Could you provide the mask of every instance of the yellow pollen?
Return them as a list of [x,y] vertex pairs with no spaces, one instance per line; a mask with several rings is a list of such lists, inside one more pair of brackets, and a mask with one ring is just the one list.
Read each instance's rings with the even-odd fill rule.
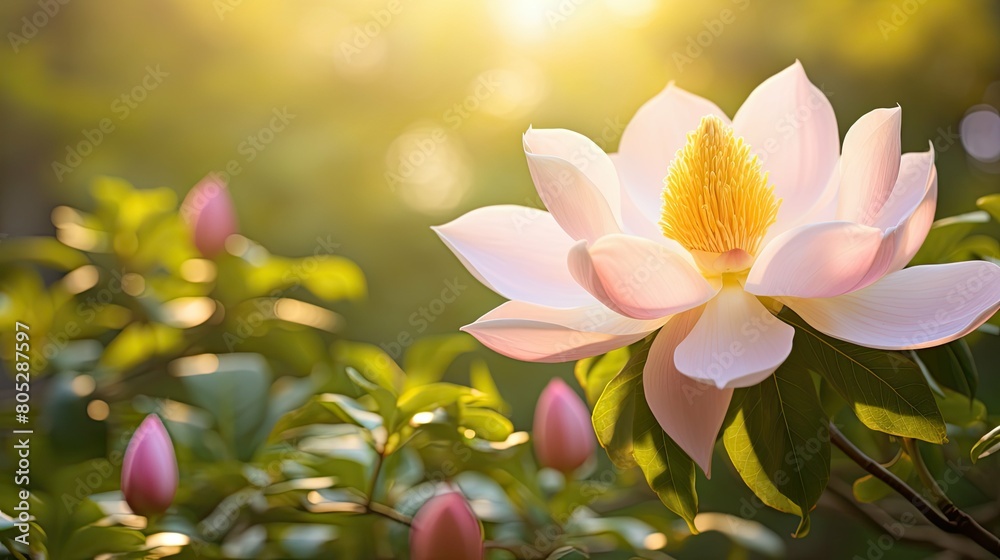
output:
[[718,253],[739,249],[756,256],[761,240],[770,226],[775,223],[781,200],[776,198],[758,158],[750,153],[750,146],[734,134],[732,129],[716,116],[702,117],[699,127],[688,135],[686,145],[678,151],[668,170],[664,183],[662,215],[660,225],[665,236],[678,242],[688,250]]

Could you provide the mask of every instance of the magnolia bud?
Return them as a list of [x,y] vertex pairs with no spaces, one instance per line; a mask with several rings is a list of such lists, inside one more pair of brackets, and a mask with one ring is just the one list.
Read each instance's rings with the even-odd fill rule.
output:
[[178,469],[173,446],[170,437],[157,415],[148,415],[132,436],[125,453],[122,469],[121,487],[126,501],[135,514],[146,516],[163,513],[171,505],[178,483]]
[[433,497],[424,504],[414,517],[410,537],[410,560],[480,560],[484,559],[483,537],[479,521],[461,494],[453,491]]
[[556,378],[551,381],[542,392],[535,409],[533,429],[533,438],[536,454],[541,465],[567,473],[574,471],[586,462],[594,452],[595,447],[594,434],[589,411],[578,395],[562,379]]
[[238,232],[238,223],[234,207],[224,180],[211,173],[189,191],[181,206],[181,216],[190,228],[196,246],[203,256],[210,258],[216,256],[224,250],[227,237]]

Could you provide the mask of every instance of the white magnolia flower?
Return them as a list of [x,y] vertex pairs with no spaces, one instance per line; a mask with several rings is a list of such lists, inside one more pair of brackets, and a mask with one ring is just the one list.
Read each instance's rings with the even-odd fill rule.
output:
[[751,386],[767,378],[790,354],[794,329],[773,316],[785,304],[815,328],[835,338],[879,349],[919,349],[955,340],[978,327],[1000,308],[1000,266],[981,261],[905,268],[929,232],[936,204],[937,179],[933,152],[900,154],[900,108],[877,109],[861,117],[848,131],[840,153],[838,127],[830,103],[797,62],[757,86],[731,121],[714,103],[670,85],[641,108],[623,132],[618,154],[605,154],[594,142],[573,131],[528,129],[523,141],[531,176],[548,212],[513,205],[479,208],[435,230],[477,279],[509,300],[464,329],[495,351],[520,360],[548,362],[577,360],[633,343],[662,327],[651,348],[643,377],[647,403],[664,429],[708,474],[712,449],[735,387]]

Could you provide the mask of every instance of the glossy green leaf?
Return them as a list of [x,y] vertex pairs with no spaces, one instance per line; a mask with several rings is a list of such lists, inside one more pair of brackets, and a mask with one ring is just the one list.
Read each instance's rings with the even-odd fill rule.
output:
[[970,453],[973,463],[977,462],[978,460],[991,455],[1000,449],[1000,426],[994,428],[977,441],[977,442],[972,448]]
[[400,397],[397,404],[399,411],[399,418],[407,420],[417,413],[423,411],[433,410],[440,407],[447,407],[454,404],[464,397],[470,397],[473,389],[455,384],[439,382],[412,388],[405,391]]
[[[632,426],[637,400],[645,399],[642,392],[642,373],[650,345],[648,341],[641,344],[631,357],[625,367],[606,386],[595,404],[592,419],[599,443],[604,447],[612,461],[620,468],[628,468],[636,465],[633,455],[633,433]],[[643,400],[640,405],[646,406]]]
[[978,211],[941,219],[934,222],[923,244],[910,262],[910,266],[952,262],[963,260],[960,255],[955,254],[957,247],[977,226],[989,222],[990,216],[986,211]]
[[794,364],[797,368],[818,372],[849,403],[858,418],[869,428],[894,435],[916,438],[935,443],[943,443],[946,437],[944,423],[928,385],[918,365],[900,353],[866,348],[832,338],[818,332],[787,308],[780,315],[781,319],[796,328],[792,352],[787,363]]
[[333,356],[339,363],[353,368],[369,381],[396,395],[402,386],[405,376],[403,372],[392,358],[382,350],[374,345],[356,342],[340,341],[332,349]]
[[992,216],[994,220],[1000,222],[1000,194],[993,194],[985,196],[978,199],[976,203],[979,208],[988,212]]
[[[883,482],[869,474],[854,481],[852,488],[855,498],[861,503],[871,503],[896,493],[895,491]],[[914,466],[909,456],[901,450],[889,463],[882,465],[906,483],[914,473]]]
[[18,264],[27,262],[34,263],[58,270],[69,271],[90,263],[85,255],[79,251],[69,247],[50,237],[9,237],[0,241],[0,265]]
[[944,389],[945,396],[935,395],[939,409],[946,423],[964,428],[985,422],[987,418],[987,411],[985,405],[980,401],[976,399],[971,400],[966,396],[949,389]]
[[310,291],[317,296],[328,301],[333,301],[345,299],[357,300],[365,297],[367,292],[365,277],[359,266],[352,261],[342,257],[333,255],[322,255],[314,257],[308,257],[296,262],[292,269],[292,274],[301,274],[301,282]]
[[478,344],[473,337],[465,333],[434,336],[418,339],[407,348],[403,360],[403,364],[406,375],[405,387],[409,388],[439,381],[443,376],[451,363],[460,355],[474,351],[478,348]]
[[969,347],[963,338],[940,346],[915,351],[917,356],[937,383],[953,390],[971,399],[975,396],[978,385],[978,372]]
[[725,424],[723,440],[730,458],[746,484],[764,503],[775,509],[800,516],[801,522],[794,535],[801,537],[809,532],[809,513],[826,487],[830,473],[830,450],[828,422],[820,404],[813,381],[807,370],[785,363],[772,375],[757,385],[735,390]]
[[474,407],[464,407],[461,413],[460,425],[475,432],[475,436],[490,441],[503,441],[513,433],[513,425],[510,420],[494,410]]
[[584,550],[571,546],[564,546],[558,548],[549,554],[546,558],[546,560],[585,560],[590,558],[590,555]]
[[194,404],[210,412],[215,419],[220,433],[236,452],[236,456],[242,460],[249,460],[254,453],[257,434],[267,416],[269,391],[272,375],[266,360],[258,354],[239,353],[235,354],[224,354],[216,356],[218,363],[214,371],[206,372],[198,369],[198,358],[185,358],[174,362],[174,369],[182,380]]
[[693,460],[664,432],[646,403],[641,375],[632,384],[634,395],[632,434],[632,453],[636,463],[642,471],[648,483],[666,507],[684,519],[692,533],[698,533],[693,521],[698,511],[698,498],[696,490],[696,466]]
[[584,359],[577,362],[574,369],[574,374],[579,384],[583,388],[590,407],[595,405],[607,385],[627,364],[631,354],[629,347],[623,347],[611,351],[603,355]]

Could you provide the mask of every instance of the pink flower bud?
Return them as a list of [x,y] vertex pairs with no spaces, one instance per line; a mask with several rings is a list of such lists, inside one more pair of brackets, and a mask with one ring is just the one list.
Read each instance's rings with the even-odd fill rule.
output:
[[574,471],[586,462],[595,450],[595,438],[589,411],[578,395],[562,379],[556,378],[551,381],[543,391],[536,405],[533,428],[533,437],[536,454],[541,465],[567,473]]
[[414,518],[410,535],[410,560],[480,560],[484,558],[483,537],[479,521],[461,494],[452,491],[432,498],[423,505]]
[[146,516],[162,513],[171,505],[178,483],[178,469],[173,446],[170,437],[158,416],[152,414],[147,416],[133,435],[126,450],[122,467],[122,477],[121,486],[125,499],[134,513]]
[[234,207],[225,183],[218,175],[209,174],[190,190],[180,207],[181,216],[191,229],[194,243],[203,256],[210,258],[216,256],[224,250],[227,237],[238,232],[238,223]]

